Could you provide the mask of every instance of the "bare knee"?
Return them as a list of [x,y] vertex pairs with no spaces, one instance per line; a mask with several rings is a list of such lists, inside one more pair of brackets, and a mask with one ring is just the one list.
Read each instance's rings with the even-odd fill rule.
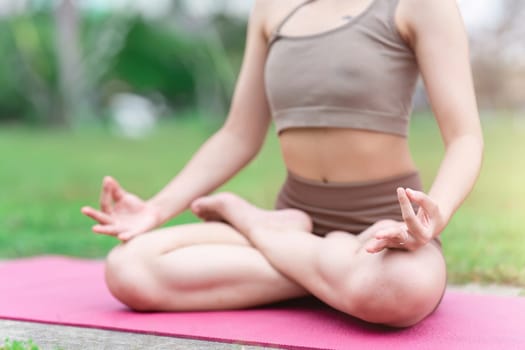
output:
[[120,245],[114,248],[109,254],[106,260],[105,269],[105,278],[107,286],[113,296],[127,306],[138,311],[153,311],[158,307],[157,298],[154,292],[151,277],[148,273],[144,254],[138,251],[136,244],[132,241]]
[[413,264],[405,264],[408,266],[398,266],[392,269],[387,269],[370,274],[362,273],[356,273],[352,279],[353,283],[345,293],[348,303],[349,310],[352,315],[372,323],[384,324],[395,327],[407,327],[418,323],[432,312],[438,304],[443,292],[445,284],[444,279],[436,277],[433,273]]

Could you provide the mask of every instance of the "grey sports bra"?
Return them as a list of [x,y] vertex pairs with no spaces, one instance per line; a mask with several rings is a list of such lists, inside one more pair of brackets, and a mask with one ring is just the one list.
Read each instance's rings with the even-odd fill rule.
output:
[[302,36],[284,36],[279,32],[285,22],[303,6],[316,0],[307,0],[295,8],[282,22],[269,42],[270,46],[265,69],[266,91],[278,133],[288,128],[307,127],[326,127],[362,129],[398,135],[406,137],[408,132],[408,124],[412,108],[412,98],[419,72],[415,55],[399,35],[394,19],[399,0],[373,0],[366,10],[351,19],[343,25],[320,33]]

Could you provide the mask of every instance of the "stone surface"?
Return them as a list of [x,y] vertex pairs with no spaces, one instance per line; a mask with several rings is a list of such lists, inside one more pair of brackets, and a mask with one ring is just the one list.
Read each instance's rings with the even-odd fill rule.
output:
[[483,285],[472,283],[462,285],[449,285],[447,288],[448,290],[468,293],[479,294],[488,294],[506,296],[525,296],[525,289],[518,287],[501,285],[493,284],[487,285]]
[[244,345],[202,341],[197,340],[158,336],[83,328],[4,320],[0,320],[0,345],[7,338],[14,340],[25,341],[32,340],[42,350],[138,350],[143,349],[154,350],[216,350],[258,350],[271,348]]

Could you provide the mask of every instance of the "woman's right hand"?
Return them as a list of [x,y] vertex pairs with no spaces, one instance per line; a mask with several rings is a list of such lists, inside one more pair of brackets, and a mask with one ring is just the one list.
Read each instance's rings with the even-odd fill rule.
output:
[[95,233],[114,236],[123,241],[126,241],[138,235],[149,231],[161,224],[160,214],[157,208],[133,194],[129,193],[122,188],[116,180],[109,176],[104,178],[100,202],[100,211],[91,207],[82,207],[81,213],[99,222],[91,228]]

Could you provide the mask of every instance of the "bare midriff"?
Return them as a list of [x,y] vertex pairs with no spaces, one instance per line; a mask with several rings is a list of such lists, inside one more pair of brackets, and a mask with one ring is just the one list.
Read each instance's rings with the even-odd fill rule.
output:
[[356,182],[385,179],[391,177],[411,173],[417,169],[411,157],[407,138],[389,134],[345,128],[290,128],[282,131],[279,136],[284,161],[289,171],[304,178],[326,182]]

